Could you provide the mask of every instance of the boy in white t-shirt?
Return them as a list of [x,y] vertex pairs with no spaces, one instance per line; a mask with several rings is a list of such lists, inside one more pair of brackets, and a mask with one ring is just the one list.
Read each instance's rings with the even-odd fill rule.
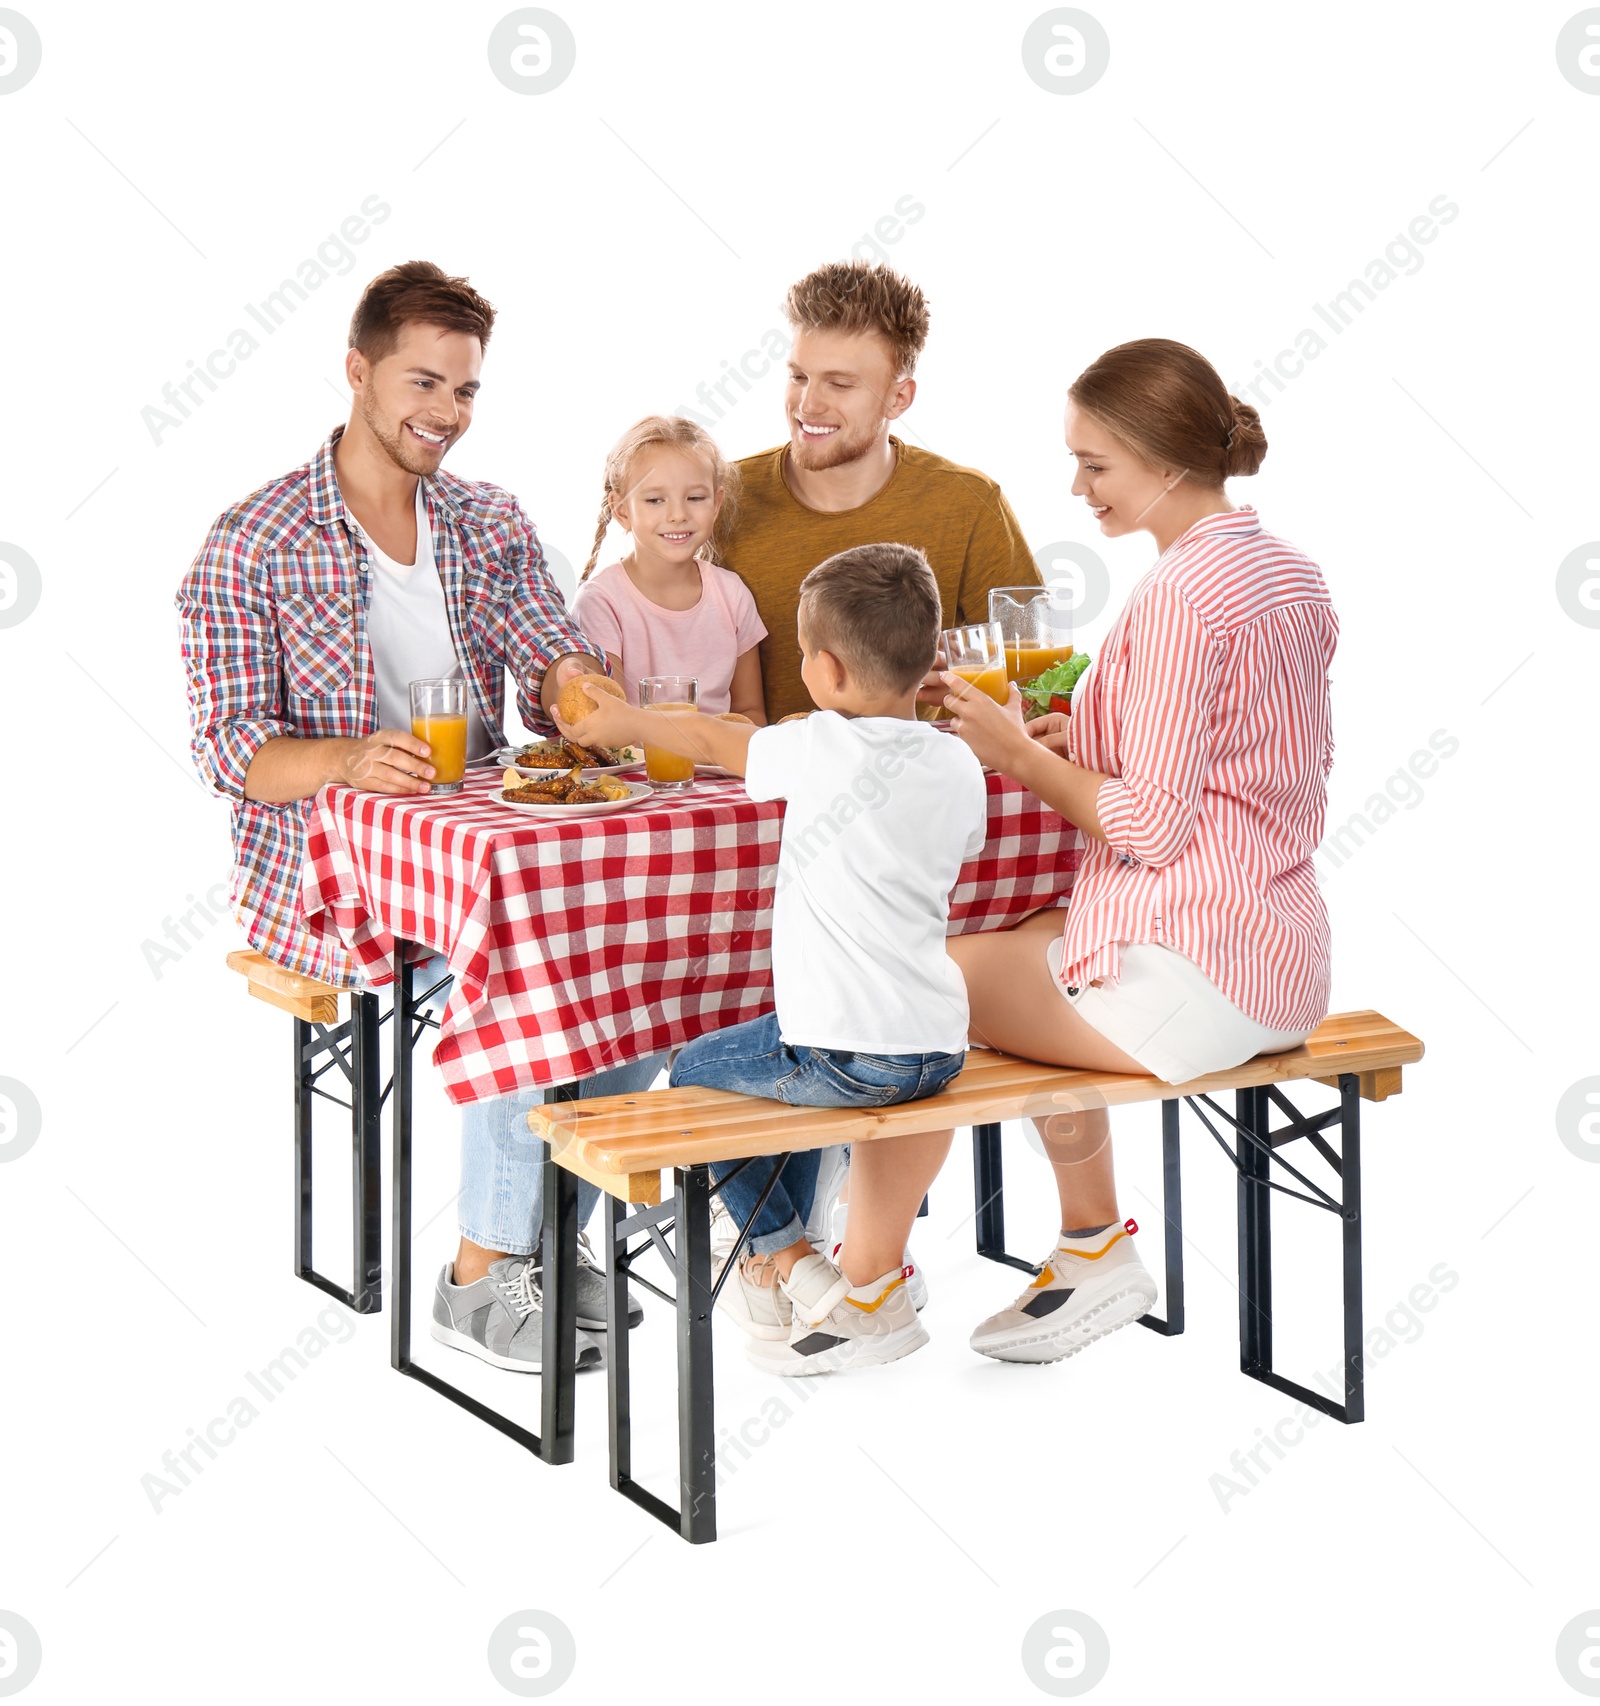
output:
[[[815,568],[801,585],[797,615],[803,680],[820,710],[806,718],[762,730],[698,714],[645,712],[610,699],[566,733],[583,744],[649,743],[743,775],[753,800],[786,800],[773,917],[774,1014],[700,1037],[682,1047],[670,1082],[721,1088],[813,1107],[883,1106],[935,1095],[962,1069],[969,1021],[964,982],[945,949],[949,896],[962,864],[980,851],[986,838],[987,792],[980,764],[966,744],[916,717],[916,690],[935,661],[942,618],[937,585],[924,555],[907,545],[873,544],[842,552]],[[777,1157],[756,1161],[728,1183],[724,1201],[742,1225],[773,1180],[751,1238],[752,1266],[768,1265],[764,1287],[747,1266],[729,1280],[744,1290],[750,1359],[775,1373],[803,1375],[892,1361],[928,1342],[909,1295],[898,1249],[885,1250],[874,1225],[850,1222],[838,1267],[812,1249],[786,1188],[814,1183],[818,1151],[795,1153],[773,1181]],[[875,1168],[900,1144],[949,1144],[949,1131],[884,1141]],[[718,1178],[743,1164],[715,1164]]]

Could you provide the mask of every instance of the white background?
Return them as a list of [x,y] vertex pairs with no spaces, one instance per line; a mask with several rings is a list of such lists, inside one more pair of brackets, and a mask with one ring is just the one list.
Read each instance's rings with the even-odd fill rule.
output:
[[[5,1474],[0,1483],[0,1608],[29,1618],[44,1642],[37,1700],[509,1699],[486,1665],[489,1631],[524,1607],[559,1616],[578,1645],[567,1698],[606,1701],[654,1673],[672,1693],[1033,1700],[1021,1639],[1046,1612],[1081,1610],[1110,1636],[1105,1701],[1384,1697],[1565,1700],[1556,1635],[1600,1599],[1595,1560],[1593,1227],[1600,1171],[1558,1141],[1555,1104],[1596,1062],[1593,702],[1599,636],[1557,603],[1556,565],[1594,537],[1593,177],[1600,102],[1560,76],[1554,46],[1568,6],[1094,4],[1112,59],[1096,87],[1063,97],[1029,80],[1019,50],[1038,5],[562,5],[578,60],[562,87],[528,98],[491,77],[485,43],[504,5],[54,6],[28,0],[45,59],[28,87],[0,97],[5,377],[1,532],[42,568],[38,610],[0,633],[5,752],[3,1075],[25,1082],[44,1109],[40,1141],[0,1169]],[[1370,1327],[1443,1262],[1460,1283],[1369,1362],[1369,1421],[1317,1427],[1224,1511],[1212,1481],[1295,1405],[1237,1372],[1232,1174],[1198,1127],[1185,1132],[1190,1331],[1175,1341],[1132,1330],[1044,1370],[984,1363],[964,1342],[1016,1277],[974,1257],[961,1145],[915,1238],[932,1286],[929,1349],[886,1372],[776,1397],[793,1414],[727,1476],[717,1545],[693,1551],[606,1488],[603,1383],[581,1382],[577,1464],[550,1470],[387,1367],[388,1318],[362,1320],[157,1514],[140,1485],[321,1310],[290,1273],[289,1025],[224,970],[228,921],[155,975],[143,945],[228,871],[227,811],[194,781],[171,595],[216,512],[309,456],[342,415],[345,325],[364,281],[418,255],[469,275],[500,309],[475,425],[450,466],[511,488],[569,563],[587,555],[606,447],[640,413],[682,406],[765,338],[792,277],[851,248],[906,196],[925,211],[882,251],[927,290],[934,323],[904,435],[1000,480],[1032,544],[1097,541],[1059,439],[1064,387],[1105,346],[1146,334],[1190,341],[1239,389],[1439,195],[1461,210],[1421,257],[1262,410],[1270,456],[1233,494],[1323,565],[1341,618],[1330,826],[1347,820],[1441,729],[1460,747],[1355,853],[1322,869],[1335,932],[1334,1008],[1376,1007],[1427,1041],[1400,1099],[1366,1110],[1366,1309]],[[140,415],[371,195],[392,215],[186,422],[154,441]],[[1301,1375],[1338,1357],[1334,1222],[1277,1199],[1280,1365]],[[419,1286],[452,1250],[456,1120],[430,1082],[419,1109]],[[671,1490],[670,1327],[660,1304],[637,1335],[639,1474]],[[1010,1247],[1037,1256],[1054,1224],[1045,1166],[1017,1140],[1010,1152]],[[1156,1225],[1156,1117],[1117,1116],[1125,1211]],[[718,1421],[736,1432],[776,1395],[718,1323]],[[716,424],[730,456],[780,441],[777,369]],[[1152,554],[1144,535],[1104,545],[1113,601],[1086,636],[1090,650]],[[333,1123],[321,1263],[344,1265]],[[535,1416],[534,1384],[485,1372],[479,1388]]]

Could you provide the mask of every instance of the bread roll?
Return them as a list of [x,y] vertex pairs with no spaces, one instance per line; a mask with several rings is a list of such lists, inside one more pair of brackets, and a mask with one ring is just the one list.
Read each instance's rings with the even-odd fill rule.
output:
[[808,718],[813,713],[807,712],[791,713],[779,720],[780,725]]
[[561,719],[570,726],[581,721],[598,706],[597,694],[604,693],[619,699],[625,698],[622,686],[609,677],[588,673],[570,679],[560,688],[555,707]]
[[730,712],[715,714],[717,719],[743,725],[754,726],[752,718],[740,713],[729,711]]

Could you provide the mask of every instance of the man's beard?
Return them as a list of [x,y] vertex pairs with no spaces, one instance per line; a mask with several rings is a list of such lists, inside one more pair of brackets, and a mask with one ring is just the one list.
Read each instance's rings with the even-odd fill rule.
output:
[[820,472],[843,466],[861,459],[870,453],[877,443],[879,431],[883,423],[881,418],[877,423],[854,436],[842,428],[825,440],[818,442],[807,440],[796,424],[795,432],[798,442],[791,445],[798,465],[807,472]]
[[370,432],[393,462],[407,473],[418,476],[428,477],[436,471],[437,464],[427,456],[427,452],[406,442],[404,425],[397,433],[386,432],[378,417],[374,405],[367,397],[362,398],[360,412]]

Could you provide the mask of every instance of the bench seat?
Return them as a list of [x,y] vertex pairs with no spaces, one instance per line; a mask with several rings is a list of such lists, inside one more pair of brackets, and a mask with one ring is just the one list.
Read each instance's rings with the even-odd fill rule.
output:
[[627,1203],[659,1204],[662,1169],[911,1134],[947,1126],[974,1126],[1074,1109],[1109,1107],[1310,1079],[1335,1085],[1342,1074],[1355,1074],[1364,1098],[1378,1102],[1401,1090],[1401,1068],[1423,1058],[1423,1043],[1378,1013],[1365,1011],[1329,1016],[1297,1050],[1254,1058],[1235,1068],[1174,1087],[1147,1075],[1113,1074],[1051,1067],[988,1050],[970,1049],[965,1068],[942,1093],[928,1100],[882,1108],[815,1110],[731,1092],[691,1087],[553,1104],[531,1110],[530,1128],[548,1142],[559,1164]]
[[[988,1050],[971,1049],[962,1073],[934,1098],[885,1108],[823,1110],[693,1087],[547,1104],[530,1111],[529,1126],[547,1145],[544,1233],[547,1343],[559,1343],[572,1318],[569,1300],[558,1328],[548,1313],[576,1284],[576,1183],[581,1177],[606,1191],[607,1374],[611,1485],[692,1543],[711,1541],[717,1532],[711,1308],[745,1241],[746,1227],[717,1276],[710,1250],[711,1164],[813,1149],[969,1124],[973,1132],[976,1242],[979,1255],[1035,1271],[1004,1248],[1000,1121],[1057,1112],[1159,1101],[1162,1105],[1165,1319],[1146,1314],[1140,1324],[1168,1336],[1184,1331],[1179,1114],[1187,1102],[1237,1172],[1240,1371],[1347,1424],[1364,1419],[1361,1283],[1361,1102],[1383,1102],[1403,1089],[1403,1069],[1423,1058],[1422,1041],[1374,1011],[1330,1015],[1301,1046],[1176,1086],[1144,1075],[1053,1068]],[[1342,1390],[1313,1391],[1274,1369],[1270,1204],[1277,1191],[1335,1215],[1340,1223],[1343,1321]],[[677,1338],[679,1502],[673,1506],[633,1479],[627,1287],[631,1279],[673,1304]],[[568,1356],[545,1400],[551,1414],[566,1418],[563,1448],[570,1457],[573,1358]],[[1309,1113],[1288,1100],[1285,1085],[1331,1084],[1339,1093],[1333,1107]],[[665,1263],[674,1287],[669,1294],[637,1273],[636,1263],[654,1253]],[[1302,1139],[1301,1165],[1333,1174],[1331,1186],[1301,1171],[1285,1152]],[[662,1170],[672,1169],[672,1190],[663,1199]],[[1233,1092],[1231,1115],[1215,1098]],[[769,1179],[777,1169],[752,1160]]]

